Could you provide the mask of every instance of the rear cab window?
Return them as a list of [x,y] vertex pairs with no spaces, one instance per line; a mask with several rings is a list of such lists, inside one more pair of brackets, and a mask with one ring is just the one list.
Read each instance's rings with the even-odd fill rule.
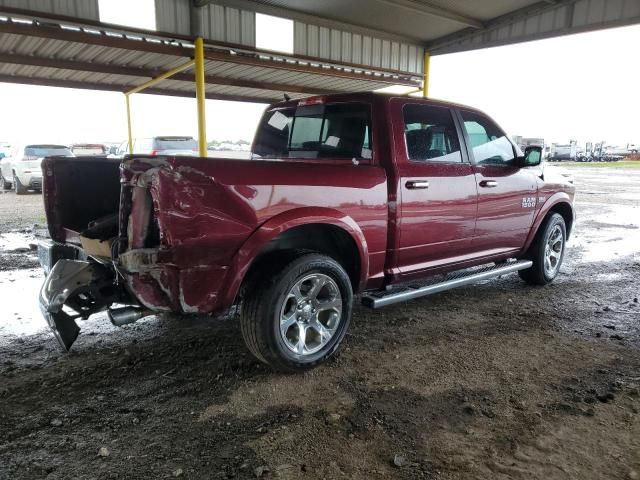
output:
[[258,129],[252,154],[253,158],[343,159],[350,160],[367,161],[372,159],[371,125],[371,108],[369,104],[361,103],[338,103],[325,105],[321,104],[272,109],[266,112]]

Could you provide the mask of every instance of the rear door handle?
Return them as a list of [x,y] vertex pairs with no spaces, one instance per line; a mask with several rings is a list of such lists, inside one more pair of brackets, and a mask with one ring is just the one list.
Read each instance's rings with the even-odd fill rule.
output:
[[498,182],[494,180],[482,180],[479,185],[482,187],[491,188],[496,187],[498,184]]
[[413,181],[407,181],[405,185],[407,189],[425,189],[429,188],[429,182],[426,180],[417,180]]

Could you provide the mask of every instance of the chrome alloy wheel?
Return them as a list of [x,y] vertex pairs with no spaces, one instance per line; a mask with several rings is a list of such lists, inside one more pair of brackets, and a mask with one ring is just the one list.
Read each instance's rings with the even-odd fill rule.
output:
[[342,298],[337,284],[330,276],[319,273],[313,273],[297,281],[291,289],[285,299],[280,314],[280,335],[287,348],[298,355],[304,356],[314,354],[323,348],[333,337],[340,323],[342,315]]
[[560,225],[555,225],[552,230],[545,245],[544,266],[545,275],[549,278],[553,278],[557,274],[562,256],[564,247],[564,235]]

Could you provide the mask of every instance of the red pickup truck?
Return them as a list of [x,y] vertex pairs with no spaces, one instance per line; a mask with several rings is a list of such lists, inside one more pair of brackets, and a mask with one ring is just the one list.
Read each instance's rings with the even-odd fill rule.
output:
[[122,161],[102,158],[48,158],[43,162],[44,200],[52,242],[41,247],[43,265],[50,271],[40,293],[41,310],[65,351],[79,335],[76,320],[105,309],[115,325],[130,323],[155,312],[208,313],[221,314],[236,306],[246,345],[257,358],[281,370],[294,371],[316,366],[336,352],[350,324],[353,296],[360,293],[364,305],[375,308],[515,271],[528,283],[545,284],[556,278],[574,220],[574,186],[571,179],[541,164],[541,147],[530,147],[523,154],[496,123],[480,111],[464,106],[413,97],[361,93],[315,97],[272,105],[265,112],[254,139],[251,160],[135,155]]

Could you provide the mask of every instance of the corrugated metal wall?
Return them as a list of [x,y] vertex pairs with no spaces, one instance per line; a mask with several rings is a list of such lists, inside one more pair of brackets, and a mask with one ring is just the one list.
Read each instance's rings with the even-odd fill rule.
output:
[[432,54],[443,54],[509,44],[611,27],[640,23],[640,0],[580,0],[556,6],[551,6],[540,12],[526,17],[522,16],[495,23],[482,30],[449,36],[435,41],[431,47]]
[[[249,46],[255,46],[255,13],[235,8],[212,4],[202,8],[202,18],[203,22],[202,29],[204,37],[211,40],[233,43]],[[161,31],[186,35],[191,35],[190,22],[190,0],[155,0],[156,10],[156,29]]]
[[174,33],[185,35],[190,35],[191,31],[190,26],[190,0],[155,0],[156,29],[159,31]]
[[423,69],[423,61],[424,49],[416,45],[388,40],[305,23],[296,21],[294,25],[294,54],[304,55],[339,62],[348,63],[421,74]]
[[204,7],[203,18],[203,29],[205,38],[218,41],[227,42],[250,46],[255,46],[256,41],[255,28],[255,13],[234,8],[213,4]]
[[0,0],[0,6],[4,6],[29,10],[45,13],[70,16],[72,17],[91,20],[99,20],[98,0]]

